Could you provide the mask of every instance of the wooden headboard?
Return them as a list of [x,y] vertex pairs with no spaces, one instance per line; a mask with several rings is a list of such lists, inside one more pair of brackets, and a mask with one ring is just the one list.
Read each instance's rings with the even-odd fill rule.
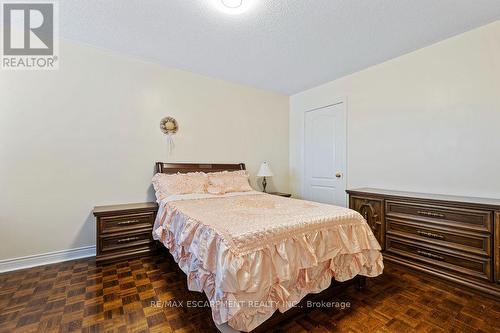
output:
[[245,170],[245,163],[233,164],[204,164],[182,163],[171,163],[157,162],[155,165],[155,171],[158,173],[173,174],[178,172],[182,173],[193,172],[207,172],[205,173],[213,172],[228,171]]

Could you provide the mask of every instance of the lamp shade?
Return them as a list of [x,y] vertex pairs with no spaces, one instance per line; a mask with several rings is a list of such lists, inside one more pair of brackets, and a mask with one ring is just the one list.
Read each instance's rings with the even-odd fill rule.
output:
[[273,172],[272,171],[267,163],[268,162],[263,162],[261,165],[257,175],[259,177],[270,177],[274,176]]

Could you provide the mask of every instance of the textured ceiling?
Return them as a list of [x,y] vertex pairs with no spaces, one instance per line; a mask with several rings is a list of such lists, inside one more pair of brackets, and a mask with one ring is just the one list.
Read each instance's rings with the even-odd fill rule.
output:
[[293,94],[420,48],[500,18],[500,0],[242,0],[255,2],[250,10],[242,15],[227,15],[216,10],[211,0],[60,0],[60,33],[62,37],[177,68],[288,94]]

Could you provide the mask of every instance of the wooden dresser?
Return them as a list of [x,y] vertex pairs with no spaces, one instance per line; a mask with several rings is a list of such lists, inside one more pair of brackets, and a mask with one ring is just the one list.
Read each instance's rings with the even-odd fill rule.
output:
[[500,199],[471,198],[454,196],[425,194],[367,188],[348,190],[350,208],[358,211],[364,216],[383,248],[384,260],[401,264],[500,298]]
[[95,207],[93,212],[96,217],[96,261],[100,263],[130,258],[143,255],[157,249],[152,238],[152,230],[156,214],[158,207],[156,203],[151,202],[149,203],[127,204],[122,205],[104,206]]

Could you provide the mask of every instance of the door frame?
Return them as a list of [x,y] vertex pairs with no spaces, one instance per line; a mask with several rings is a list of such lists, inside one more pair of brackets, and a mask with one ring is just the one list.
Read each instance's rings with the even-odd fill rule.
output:
[[343,191],[344,207],[348,207],[348,196],[346,191],[348,186],[348,162],[347,158],[348,154],[348,128],[347,97],[337,97],[339,98],[332,99],[331,103],[316,106],[303,111],[302,114],[302,134],[301,150],[300,154],[302,162],[301,168],[302,172],[300,191],[301,196],[303,199],[305,195],[306,177],[306,162],[305,158],[306,136],[306,114],[309,112],[314,111],[341,104],[342,106],[341,108],[343,116],[344,122],[344,130],[345,136],[344,140],[345,144],[343,157],[344,163],[343,167],[344,169],[343,175],[345,180],[345,185]]

